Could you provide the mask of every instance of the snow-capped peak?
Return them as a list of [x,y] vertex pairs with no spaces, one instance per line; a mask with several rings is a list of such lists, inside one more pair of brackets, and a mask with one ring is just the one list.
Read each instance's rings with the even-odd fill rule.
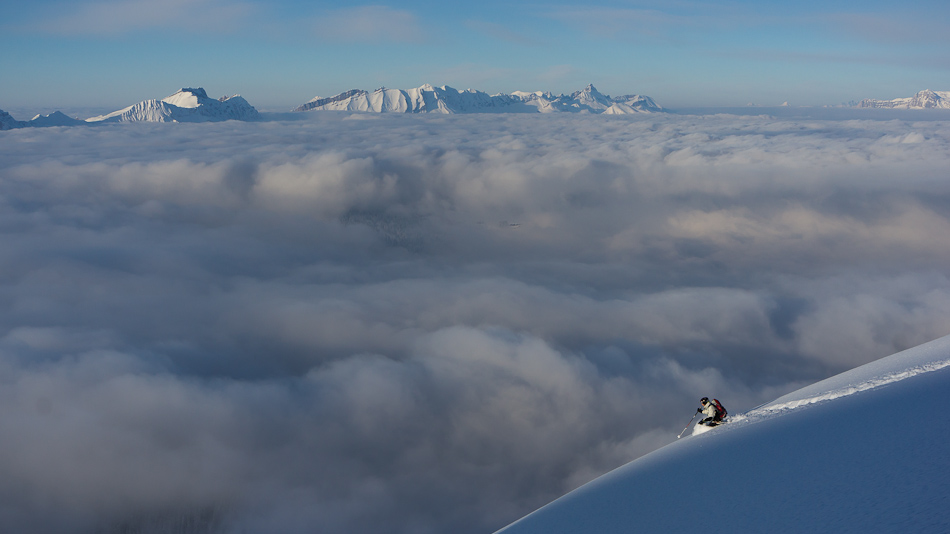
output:
[[599,92],[591,83],[584,90],[573,93],[570,97],[578,108],[586,108],[585,111],[598,112],[602,112],[613,105],[614,102],[608,97]]
[[591,84],[588,84],[583,90],[573,93],[572,97],[577,98],[595,98],[604,96]]
[[255,120],[259,118],[258,111],[239,95],[217,99],[209,98],[204,88],[183,88],[162,100],[147,100],[103,116],[89,118],[86,122],[131,122],[135,121],[158,122],[204,122],[230,120]]

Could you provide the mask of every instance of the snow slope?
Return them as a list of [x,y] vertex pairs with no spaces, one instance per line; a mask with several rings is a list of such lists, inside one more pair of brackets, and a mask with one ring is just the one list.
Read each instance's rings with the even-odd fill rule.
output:
[[238,95],[216,99],[209,98],[204,88],[184,88],[161,100],[147,100],[108,114],[87,119],[86,122],[133,122],[137,121],[154,122],[205,122],[231,120],[249,121],[259,119],[259,112],[243,98]]
[[596,534],[697,532],[728,533],[881,532],[950,533],[950,428],[945,411],[950,393],[950,335],[814,384],[733,418],[730,423],[683,439],[608,473],[499,531],[505,534],[543,534],[574,533]]
[[912,97],[889,100],[882,100],[866,99],[857,104],[857,107],[868,108],[916,109],[950,109],[950,91],[933,91],[928,89],[919,92]]
[[574,112],[624,114],[663,111],[650,97],[638,95],[628,95],[612,98],[601,93],[592,85],[570,95],[556,95],[546,92],[520,92],[492,95],[474,89],[458,90],[447,86],[437,87],[427,84],[418,88],[406,90],[381,88],[371,92],[355,89],[330,97],[317,97],[293,110],[296,111],[334,110],[343,111],[456,114],[461,113],[535,113]]

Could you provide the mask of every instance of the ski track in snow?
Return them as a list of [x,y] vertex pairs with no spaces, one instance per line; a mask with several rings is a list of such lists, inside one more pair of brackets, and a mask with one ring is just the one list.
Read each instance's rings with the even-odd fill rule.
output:
[[775,404],[768,404],[751,410],[745,413],[729,417],[731,423],[747,422],[752,423],[763,419],[770,418],[783,412],[851,395],[903,380],[918,375],[939,370],[950,366],[950,359],[934,362],[914,367],[898,372],[892,373],[857,384],[831,390],[821,394],[801,399]]

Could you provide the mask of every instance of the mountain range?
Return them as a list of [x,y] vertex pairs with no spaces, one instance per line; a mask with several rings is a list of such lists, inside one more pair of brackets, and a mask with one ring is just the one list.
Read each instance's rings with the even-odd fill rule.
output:
[[[438,87],[427,84],[414,89],[405,90],[381,88],[371,92],[359,89],[350,90],[331,97],[317,97],[295,108],[295,112],[330,110],[357,112],[462,114],[471,113],[555,113],[624,114],[665,112],[651,97],[635,94],[613,97],[601,93],[592,85],[568,95],[541,91],[502,93],[493,95],[474,89],[458,90],[446,85]],[[259,112],[240,95],[225,96],[218,99],[210,98],[204,88],[183,88],[168,97],[146,100],[111,113],[82,120],[70,117],[59,111],[46,115],[37,115],[28,121],[15,120],[10,114],[0,110],[0,130],[28,127],[67,126],[122,122],[206,122],[232,120],[253,121],[261,118]],[[950,109],[950,91],[934,91],[927,89],[911,97],[888,100],[866,99],[851,105],[863,108],[913,109]]]
[[494,95],[472,89],[458,90],[446,85],[438,87],[427,84],[420,87],[408,90],[380,88],[372,92],[355,89],[329,97],[316,97],[292,111],[298,112],[322,110],[351,111],[389,113],[427,113],[450,114],[477,113],[549,113],[564,112],[606,114],[624,114],[658,112],[664,110],[649,97],[641,95],[630,95],[611,97],[600,93],[592,84],[569,95],[555,95],[549,92],[527,92],[501,93]]

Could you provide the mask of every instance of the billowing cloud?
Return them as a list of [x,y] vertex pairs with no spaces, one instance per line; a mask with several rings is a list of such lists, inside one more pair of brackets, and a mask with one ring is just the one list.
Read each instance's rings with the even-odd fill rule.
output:
[[950,132],[944,121],[785,119],[725,116],[391,116],[326,114],[281,123],[137,124],[5,131],[0,149],[0,460],[0,516],[9,528],[39,532],[117,532],[188,525],[197,532],[489,532],[602,473],[673,440],[704,394],[718,397],[735,413],[802,385],[950,332],[947,162]]

